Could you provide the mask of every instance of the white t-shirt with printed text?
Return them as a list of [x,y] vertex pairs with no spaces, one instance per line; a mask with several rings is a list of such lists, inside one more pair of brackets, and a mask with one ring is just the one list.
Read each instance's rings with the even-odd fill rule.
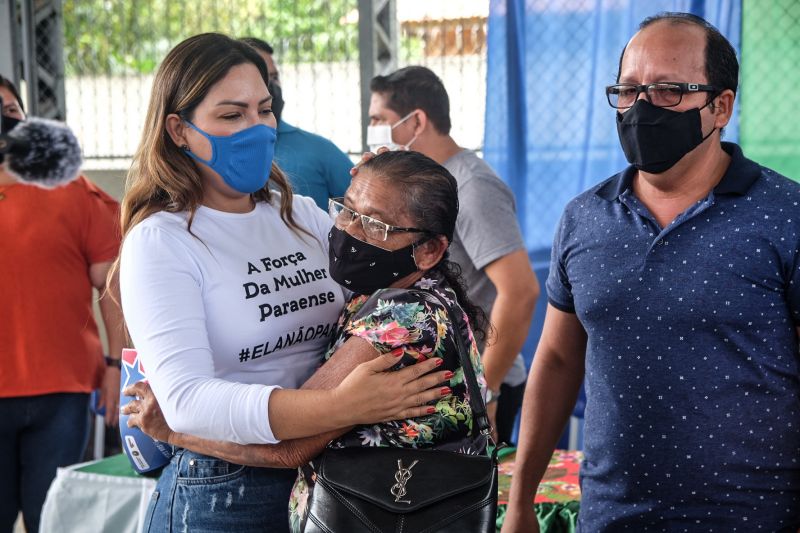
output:
[[120,282],[125,319],[148,379],[172,430],[206,438],[243,443],[277,443],[269,424],[267,407],[269,396],[276,387],[297,388],[316,370],[345,300],[341,287],[331,279],[328,270],[328,232],[333,222],[308,197],[294,196],[294,219],[312,235],[290,229],[279,216],[280,195],[274,191],[272,203],[260,202],[249,214],[227,213],[200,206],[188,232],[187,225],[188,213],[157,212],[133,228],[125,239],[121,254]]

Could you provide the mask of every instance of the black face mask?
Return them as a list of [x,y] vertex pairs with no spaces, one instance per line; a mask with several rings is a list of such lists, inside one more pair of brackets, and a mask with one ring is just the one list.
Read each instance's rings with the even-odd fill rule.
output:
[[[22,122],[21,120],[0,114],[0,134],[5,134],[12,130],[15,126]],[[0,164],[4,163],[4,154],[0,154]]]
[[386,288],[398,280],[418,270],[413,254],[415,246],[427,239],[423,239],[401,249],[390,251],[359,240],[334,226],[329,233],[329,269],[332,279],[344,287],[358,294],[370,294],[379,289]]
[[699,145],[714,132],[714,128],[707,136],[702,135],[700,112],[701,108],[695,108],[682,112],[678,112],[655,106],[641,98],[625,114],[617,112],[617,129],[621,145],[627,159],[632,166],[645,172],[656,174],[664,172],[673,166],[685,155]]
[[4,115],[0,115],[1,119],[0,120],[0,133],[6,133],[13,129],[17,125],[23,121],[18,119],[10,117]]
[[281,86],[273,81],[268,83],[268,89],[272,97],[272,111],[275,117],[277,122],[280,122],[281,115],[285,103],[282,96],[282,91]]

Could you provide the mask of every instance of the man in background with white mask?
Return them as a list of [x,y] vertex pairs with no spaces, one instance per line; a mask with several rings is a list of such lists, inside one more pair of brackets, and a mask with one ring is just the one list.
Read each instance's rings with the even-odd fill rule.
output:
[[450,248],[451,259],[461,267],[470,300],[482,308],[491,322],[493,330],[485,346],[480,346],[486,379],[489,390],[488,407],[499,441],[510,441],[516,415],[520,407],[525,386],[526,370],[520,352],[528,331],[539,292],[538,282],[531,268],[515,213],[513,194],[489,166],[473,152],[459,147],[450,135],[449,97],[441,80],[428,68],[410,65],[387,76],[377,76],[371,80],[370,125],[368,129],[368,143],[373,151],[384,145],[394,149],[416,150],[443,165],[457,179],[460,209],[453,243]]

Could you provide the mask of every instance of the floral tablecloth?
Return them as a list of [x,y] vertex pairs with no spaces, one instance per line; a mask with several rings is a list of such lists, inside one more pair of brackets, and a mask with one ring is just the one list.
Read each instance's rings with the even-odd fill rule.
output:
[[[579,469],[584,455],[578,451],[555,450],[535,497],[534,502],[542,533],[571,533],[575,531],[580,502]],[[504,519],[510,486],[514,468],[516,451],[512,448],[500,450],[499,454],[500,460],[498,468],[498,487],[499,491],[497,527],[498,532]]]

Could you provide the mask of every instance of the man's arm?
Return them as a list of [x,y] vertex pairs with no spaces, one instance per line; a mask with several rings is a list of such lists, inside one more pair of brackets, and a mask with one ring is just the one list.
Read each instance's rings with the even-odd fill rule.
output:
[[584,375],[584,361],[587,337],[585,331],[575,315],[561,311],[548,304],[543,331],[530,372],[523,402],[519,439],[508,509],[503,528],[503,533],[538,531],[533,502],[537,487],[546,469],[555,446],[574,407]]
[[520,352],[527,336],[540,289],[536,276],[531,268],[529,259],[525,250],[517,250],[496,260],[485,267],[484,271],[495,286],[497,295],[489,318],[494,328],[494,335],[487,344],[482,355],[485,377],[488,387],[494,391],[498,391],[507,373],[513,364],[516,357]]
[[[120,358],[123,345],[123,317],[121,309],[118,303],[120,299],[118,282],[116,277],[107,288],[106,279],[112,263],[107,261],[90,265],[89,272],[91,284],[99,291],[99,298],[98,302],[108,344],[108,355],[115,360]],[[120,378],[120,368],[106,365],[100,390],[101,394],[100,405],[105,407],[105,421],[107,426],[116,426],[118,422],[119,411],[118,413]]]

